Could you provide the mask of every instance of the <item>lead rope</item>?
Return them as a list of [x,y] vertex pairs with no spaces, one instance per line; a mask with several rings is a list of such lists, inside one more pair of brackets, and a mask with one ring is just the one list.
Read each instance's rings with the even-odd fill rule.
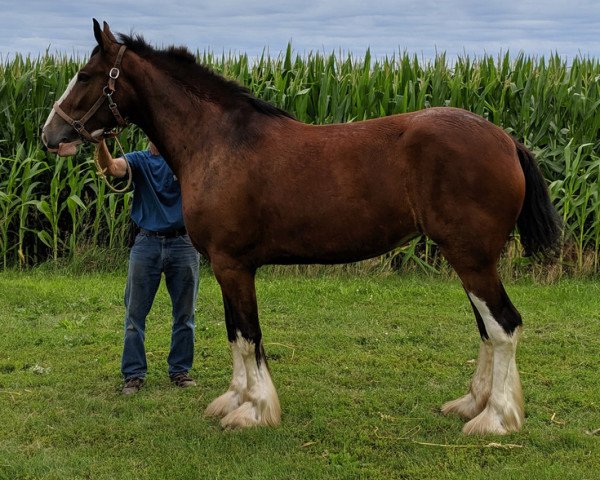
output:
[[97,143],[95,148],[94,155],[94,160],[96,167],[98,176],[102,178],[111,191],[118,193],[123,193],[127,191],[131,185],[132,181],[132,171],[130,166],[126,159],[124,151],[118,137],[114,136],[114,138],[122,154],[122,158],[124,158],[126,162],[127,168],[127,174],[128,178],[126,186],[121,189],[114,187],[109,181],[105,173],[107,170],[102,168],[99,162],[99,155],[100,143]]

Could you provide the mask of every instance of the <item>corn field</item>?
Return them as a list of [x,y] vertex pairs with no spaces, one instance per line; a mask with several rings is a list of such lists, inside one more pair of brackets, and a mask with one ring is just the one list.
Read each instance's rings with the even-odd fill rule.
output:
[[[290,44],[286,51],[277,57],[265,55],[251,61],[247,56],[219,56],[209,52],[197,53],[198,60],[216,71],[245,85],[256,95],[290,112],[303,122],[319,124],[354,121],[439,106],[461,107],[483,116],[525,143],[536,155],[548,183],[552,198],[564,222],[564,245],[560,259],[562,269],[576,273],[599,273],[600,219],[600,63],[594,58],[576,58],[569,64],[559,57],[498,56],[464,57],[450,64],[443,53],[428,62],[406,52],[391,58],[372,59],[368,50],[363,58],[320,53],[294,54]],[[131,194],[113,194],[95,173],[91,148],[83,146],[75,157],[61,158],[43,152],[39,137],[41,128],[54,102],[83,63],[82,59],[47,54],[36,58],[16,56],[0,65],[0,259],[3,269],[29,266],[50,260],[74,258],[85,248],[123,248],[126,242]],[[381,259],[382,264],[398,269],[410,266],[426,270],[439,270],[441,262],[434,244],[422,239],[416,240]],[[145,137],[137,128],[130,128],[120,136],[125,151],[146,147]],[[516,253],[510,262],[516,266],[524,263]]]

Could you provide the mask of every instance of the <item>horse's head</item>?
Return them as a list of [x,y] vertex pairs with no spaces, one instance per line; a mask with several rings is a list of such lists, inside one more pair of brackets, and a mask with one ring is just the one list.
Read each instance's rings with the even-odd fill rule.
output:
[[127,111],[128,99],[126,81],[120,77],[120,69],[125,47],[119,44],[105,21],[103,30],[94,18],[94,34],[98,44],[87,63],[70,82],[66,90],[54,106],[42,130],[42,140],[48,149],[63,156],[74,154],[77,146],[84,141],[97,143],[104,134],[119,125],[126,125],[121,113]]

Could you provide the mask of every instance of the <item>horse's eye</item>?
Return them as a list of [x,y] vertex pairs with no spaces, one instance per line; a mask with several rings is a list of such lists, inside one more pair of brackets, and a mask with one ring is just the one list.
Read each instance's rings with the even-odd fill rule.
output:
[[84,83],[90,80],[90,75],[84,72],[79,72],[78,75],[77,80]]

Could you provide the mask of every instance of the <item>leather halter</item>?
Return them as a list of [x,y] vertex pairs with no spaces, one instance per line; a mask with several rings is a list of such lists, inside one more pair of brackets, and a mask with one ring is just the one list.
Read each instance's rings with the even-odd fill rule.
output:
[[[62,118],[83,138],[93,143],[99,143],[99,140],[93,137],[85,128],[85,124],[96,112],[106,99],[108,102],[108,106],[120,127],[124,127],[128,125],[118,110],[117,105],[112,98],[115,91],[115,83],[120,74],[120,66],[126,46],[122,45],[119,50],[113,67],[108,74],[109,77],[107,85],[103,88],[102,94],[95,103],[81,119],[75,120],[65,113],[57,102],[53,106],[54,111]],[[104,131],[103,136],[108,136],[108,132]]]

